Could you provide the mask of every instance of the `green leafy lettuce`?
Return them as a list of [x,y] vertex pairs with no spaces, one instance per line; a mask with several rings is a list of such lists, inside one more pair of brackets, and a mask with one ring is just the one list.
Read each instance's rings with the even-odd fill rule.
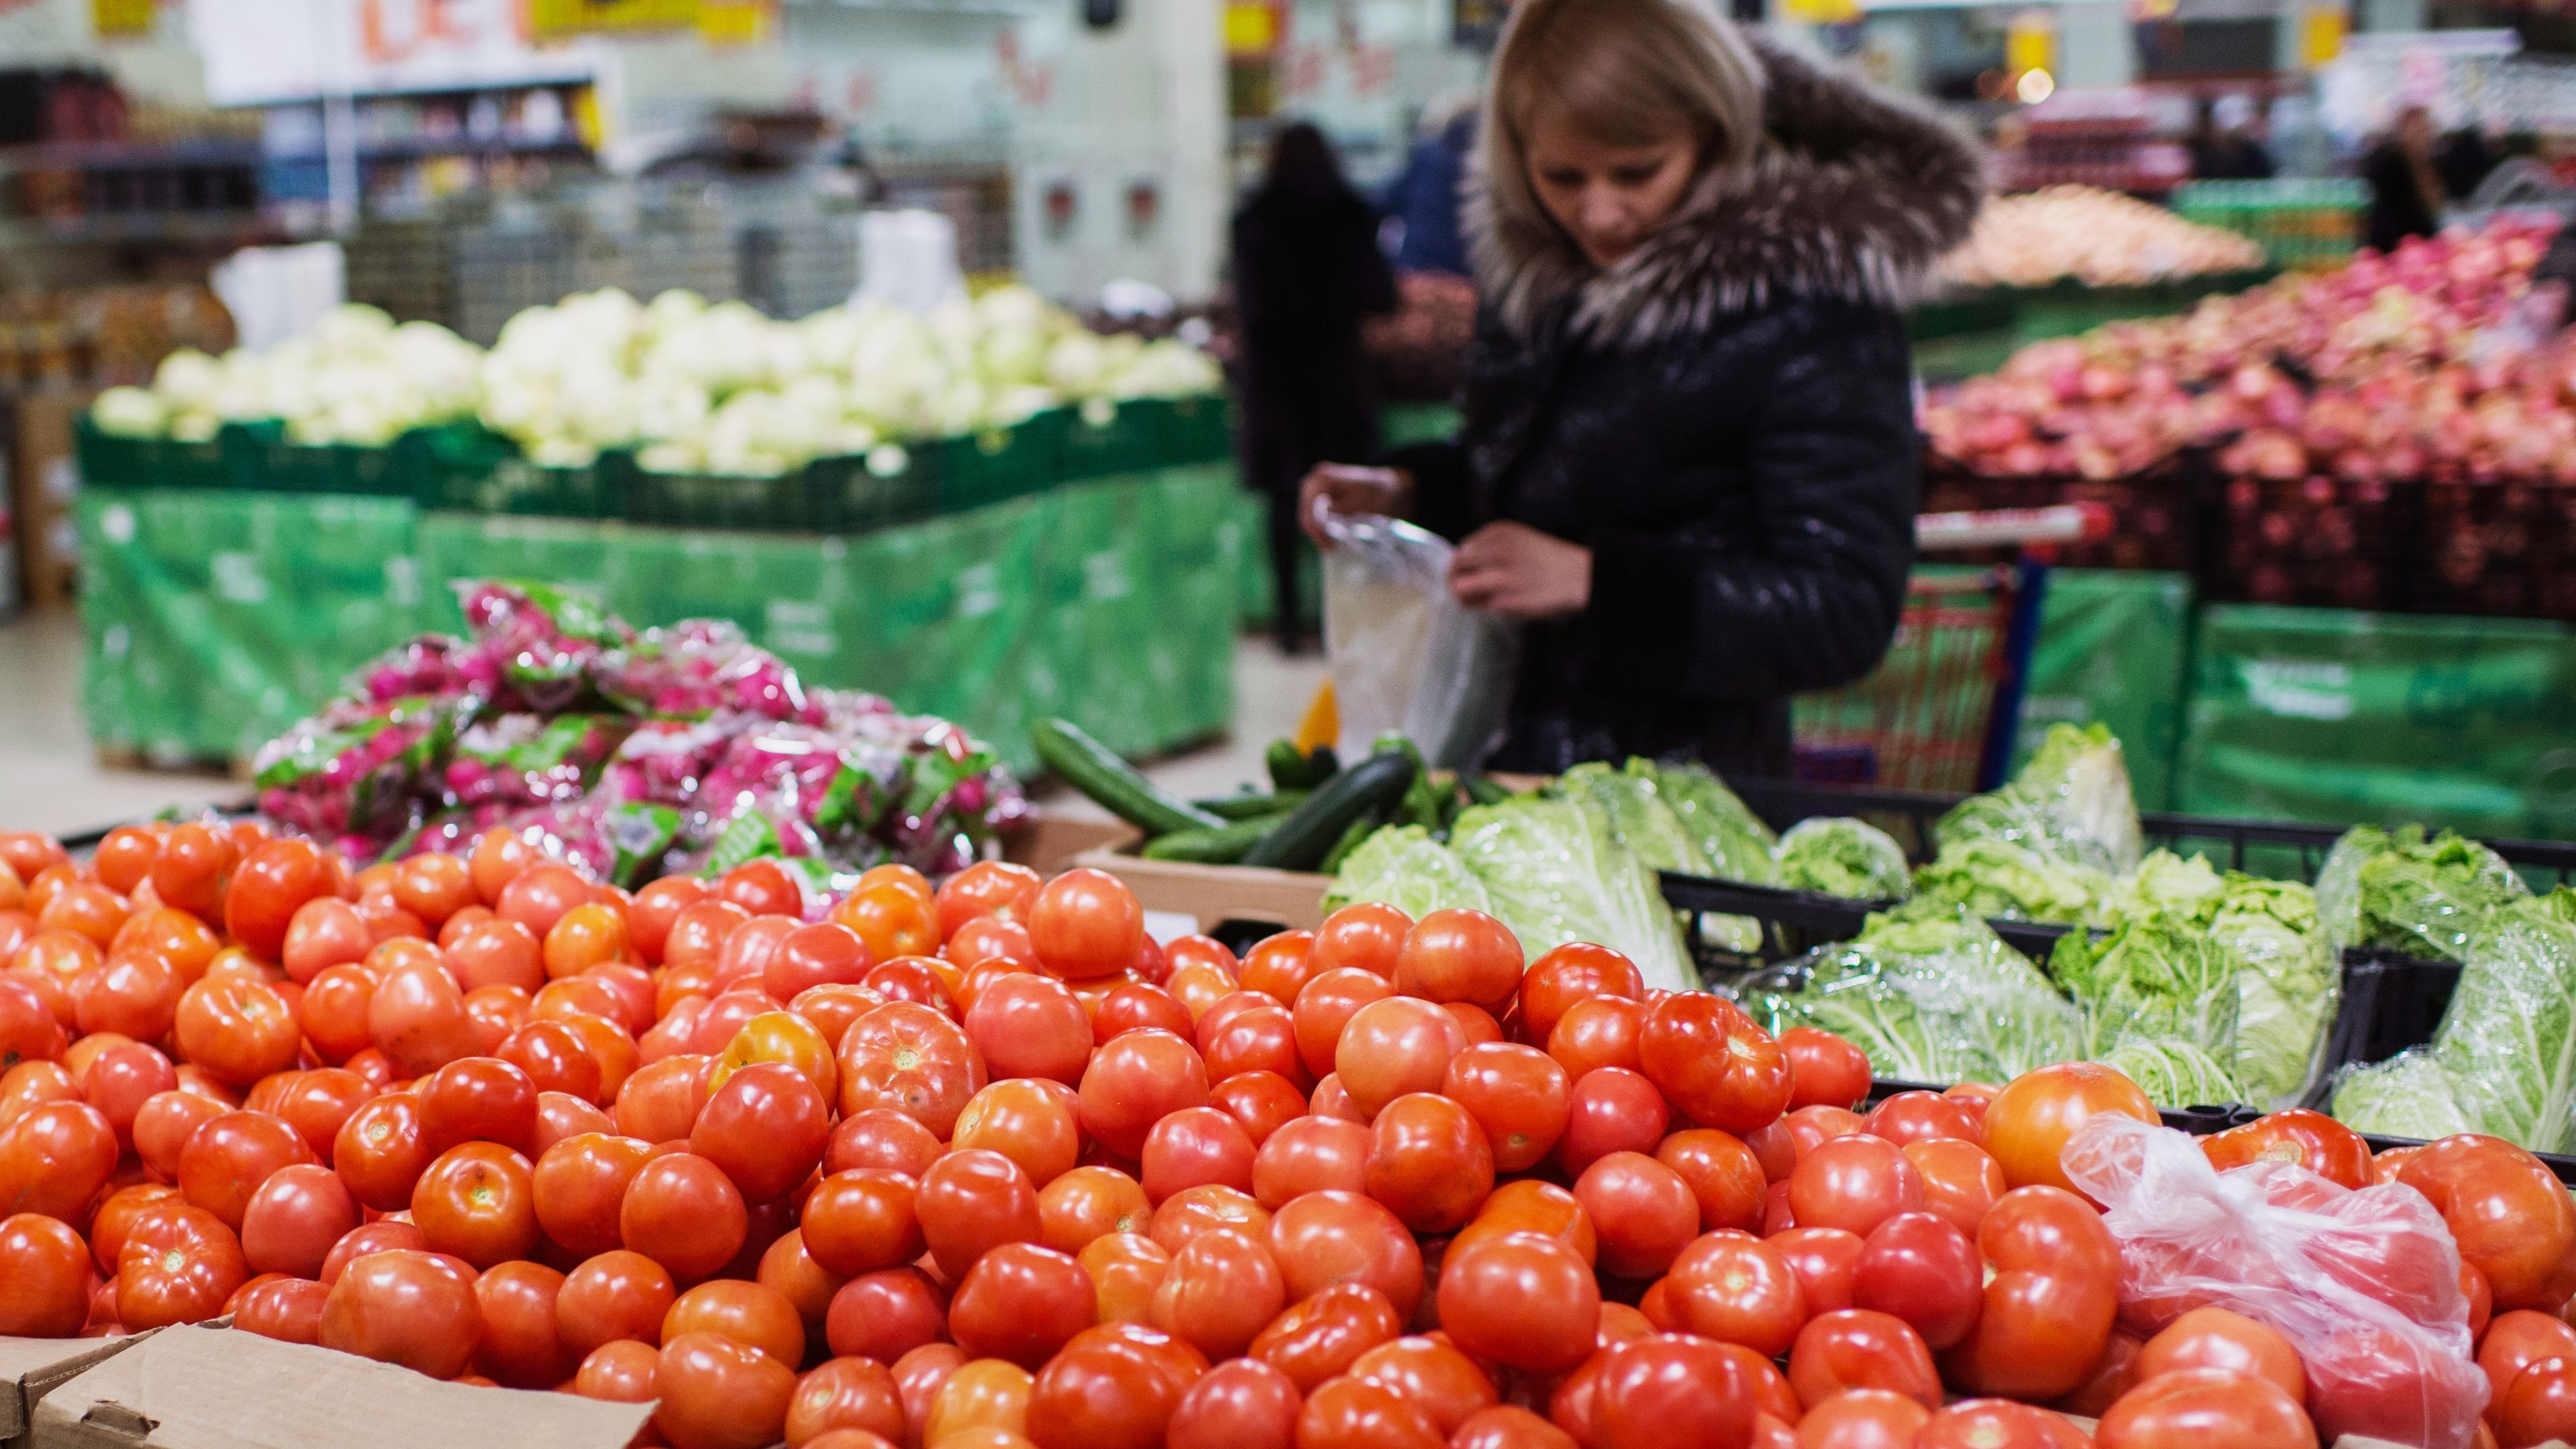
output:
[[1710,876],[1753,884],[1779,885],[1779,868],[1772,855],[1777,837],[1713,772],[1696,763],[1665,764],[1631,758],[1625,767],[1628,774],[1650,778],[1690,839]]
[[2311,888],[2300,883],[2268,880],[2230,871],[2208,928],[2213,940],[2230,950],[2241,964],[2234,1073],[2252,1106],[2275,1108],[2290,1105],[2303,1095],[2321,1067],[2324,1041],[2341,999],[2339,955],[2325,941]]
[[1436,910],[1458,908],[1492,912],[1492,900],[1481,882],[1456,855],[1419,826],[1395,826],[1374,831],[1346,856],[1323,901],[1327,911],[1357,902],[1376,902],[1395,906],[1416,920]]
[[2142,851],[2141,827],[2119,742],[2099,723],[2080,727],[2068,724],[2051,725],[2034,755],[2006,787],[1962,801],[1937,823],[1938,838],[1943,845],[1971,838],[1996,839],[2024,845],[2050,858],[2116,877],[2137,867]]
[[2576,931],[2540,903],[2528,901],[2496,911],[2465,947],[2459,985],[2432,1042],[2432,1056],[2451,1082],[2453,1097],[2478,1130],[2542,1151],[2565,1152],[2576,1146],[2576,1041]]
[[2099,1058],[2135,1081],[2158,1107],[2177,1108],[2234,1104],[2245,1099],[2245,1091],[2221,1062],[2195,1042],[2167,1039],[2142,1039],[2126,1043]]
[[1631,772],[1602,763],[1586,763],[1564,772],[1558,785],[1564,795],[1589,811],[1597,811],[1619,843],[1652,869],[1691,874],[1707,874],[1709,860],[1662,795],[1652,772]]
[[1917,898],[1965,908],[1982,917],[2073,924],[2085,920],[2113,887],[2112,877],[2094,867],[2062,861],[2028,845],[2000,837],[1945,838],[1936,858],[1917,872],[1914,885]]
[[2418,1047],[2378,1064],[2348,1068],[2338,1076],[2330,1101],[2330,1115],[2356,1131],[2379,1136],[2432,1140],[2479,1130],[2453,1095],[2451,1079],[2426,1049]]
[[2332,945],[2377,947],[2435,959],[2462,960],[2466,944],[2494,911],[2530,893],[2509,864],[2487,847],[2447,830],[2428,839],[2420,826],[2409,824],[2392,831],[2357,825],[2338,841],[2316,879],[2318,910]]
[[1809,954],[1778,988],[1751,993],[1749,1003],[1774,1031],[1802,1023],[1838,1033],[1863,1049],[1877,1076],[1945,1085],[1962,1081],[2005,1082],[2028,1070],[2079,1056],[2081,1016],[2036,967],[1994,934],[1984,921],[1964,911],[1917,902],[1869,917],[1859,938]]
[[2209,926],[2228,890],[2228,881],[2201,856],[2182,857],[2160,848],[2145,857],[2134,872],[2120,879],[2107,897],[2098,906],[2093,923],[2112,929],[2133,920],[2160,918],[2179,924]]
[[1798,822],[1781,837],[1775,852],[1784,886],[1868,901],[1902,899],[1907,893],[1910,871],[1902,848],[1891,836],[1864,821],[1848,817],[1823,817]]
[[2099,1059],[2131,1041],[2177,1040],[2196,1044],[2221,1062],[2233,1061],[2239,1003],[2239,962],[2232,952],[2203,932],[2157,920],[2130,923],[2101,939],[2079,929],[2062,938],[2050,957],[2049,972],[2074,998],[2084,1015],[2086,1056]]
[[1491,913],[1512,929],[1530,959],[1569,941],[1606,945],[1630,957],[1649,986],[1678,991],[1697,988],[1674,914],[1665,903],[1653,871],[1618,843],[1603,815],[1564,798],[1521,796],[1463,811],[1453,826],[1449,847],[1484,886],[1492,902]]

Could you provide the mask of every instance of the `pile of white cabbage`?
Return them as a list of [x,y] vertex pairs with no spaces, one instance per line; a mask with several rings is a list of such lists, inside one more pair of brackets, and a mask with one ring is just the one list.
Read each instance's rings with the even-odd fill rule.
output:
[[385,444],[410,427],[472,416],[516,441],[533,461],[552,466],[585,466],[605,448],[635,448],[641,467],[670,472],[776,477],[821,456],[866,454],[895,442],[1004,428],[1067,402],[1098,412],[1123,399],[1207,394],[1222,385],[1217,363],[1187,343],[1095,334],[1027,288],[1012,285],[920,315],[877,304],[831,308],[791,323],[772,320],[742,302],[710,303],[691,291],[666,291],[645,304],[614,288],[584,293],[513,316],[488,353],[429,323],[395,324],[373,307],[339,307],[312,335],[257,354],[237,350],[221,359],[184,351],[165,361],[151,389],[117,388],[102,396],[92,416],[104,432],[202,440],[224,421],[284,418],[297,441]]
[[121,387],[106,390],[93,407],[93,420],[102,431],[121,436],[206,441],[226,422],[283,421],[289,438],[298,443],[385,446],[410,428],[471,416],[482,396],[482,350],[435,323],[396,323],[379,308],[351,304],[328,311],[310,333],[261,352],[237,348],[219,358],[185,348],[162,360],[151,388]]

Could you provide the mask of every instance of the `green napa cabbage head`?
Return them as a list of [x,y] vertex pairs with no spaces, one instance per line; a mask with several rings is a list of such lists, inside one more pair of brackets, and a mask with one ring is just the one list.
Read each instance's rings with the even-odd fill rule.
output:
[[1631,758],[1626,772],[1651,778],[1660,796],[1673,811],[1712,876],[1754,884],[1779,884],[1778,869],[1772,853],[1777,837],[1712,771],[1697,763],[1665,764]]
[[1522,796],[1462,811],[1451,831],[1450,848],[1484,886],[1493,903],[1492,913],[1514,932],[1529,960],[1568,941],[1606,945],[1630,957],[1649,986],[1676,991],[1698,989],[1675,918],[1652,871],[1617,843],[1604,816],[1563,798]]
[[1461,908],[1491,913],[1491,900],[1482,883],[1458,857],[1419,826],[1384,827],[1368,836],[1346,856],[1323,902],[1327,911],[1357,902],[1377,902],[1395,906],[1417,921],[1434,910]]
[[2330,1101],[2330,1116],[2363,1134],[2430,1141],[2479,1129],[2453,1095],[2450,1078],[2426,1049],[2413,1049],[2378,1064],[2348,1068],[2338,1077]]
[[1848,817],[1820,817],[1799,822],[1781,836],[1776,851],[1783,886],[1863,900],[1902,899],[1908,892],[1909,870],[1902,847],[1883,831],[1865,821]]
[[2196,1043],[2171,1039],[2140,1039],[2124,1044],[2098,1059],[2131,1078],[2159,1108],[2232,1105],[2243,1101],[2246,1093],[2224,1064]]

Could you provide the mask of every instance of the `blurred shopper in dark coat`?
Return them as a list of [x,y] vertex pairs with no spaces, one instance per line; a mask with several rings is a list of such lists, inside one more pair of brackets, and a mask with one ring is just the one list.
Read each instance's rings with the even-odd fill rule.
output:
[[1386,211],[1402,228],[1395,255],[1396,266],[1407,272],[1429,271],[1466,277],[1470,270],[1462,218],[1468,162],[1474,145],[1476,113],[1470,104],[1425,129],[1429,132],[1412,147],[1405,167],[1386,192]]
[[1298,591],[1298,491],[1306,472],[1323,460],[1374,456],[1378,446],[1378,405],[1360,342],[1362,319],[1392,311],[1397,301],[1393,274],[1376,243],[1378,216],[1345,179],[1328,140],[1310,123],[1284,128],[1273,142],[1267,174],[1233,221],[1234,284],[1244,343],[1242,443],[1246,482],[1270,499],[1268,538],[1282,647],[1293,652],[1303,644],[1304,614]]

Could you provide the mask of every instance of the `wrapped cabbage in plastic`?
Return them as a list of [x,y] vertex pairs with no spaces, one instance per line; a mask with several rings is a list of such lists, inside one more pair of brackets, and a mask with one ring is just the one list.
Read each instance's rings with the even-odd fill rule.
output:
[[585,792],[630,730],[632,722],[617,716],[574,714],[545,717],[532,714],[506,714],[478,720],[457,734],[454,750],[442,773],[450,804],[471,809],[495,804],[514,807],[566,800]]
[[2120,879],[2098,908],[2093,923],[2111,929],[2131,921],[2159,917],[2180,924],[2207,926],[2217,913],[2230,882],[2200,856],[2185,858],[2160,848],[2146,855],[2135,871]]
[[2005,788],[1963,800],[1937,823],[1937,836],[1943,848],[1966,839],[1996,839],[2025,845],[2052,858],[2116,877],[2137,867],[2142,853],[2141,827],[2119,742],[2099,723],[2081,727],[2065,724],[2051,726],[2035,754]]
[[2276,1109],[2295,1104],[2322,1070],[2325,1039],[2342,998],[2339,954],[2325,943],[2312,891],[2305,885],[2230,872],[2207,928],[2213,940],[2231,951],[2240,962],[2238,1019],[2233,1070],[2251,1105]]
[[1865,821],[1849,817],[1819,817],[1798,822],[1781,836],[1775,850],[1783,886],[1854,899],[1877,901],[1903,899],[1909,888],[1909,868],[1902,847],[1883,831]]
[[2576,931],[2544,908],[2528,902],[2497,911],[2467,945],[2458,986],[2432,1041],[2433,1056],[2451,1081],[2453,1097],[2478,1130],[2538,1151],[2567,1152],[2576,1144],[2576,1000]]
[[2448,830],[2427,840],[2422,826],[2407,824],[2392,832],[2369,826],[2355,826],[2338,841],[2318,874],[2316,893],[2319,914],[2331,944],[2389,949],[2420,957],[2459,960],[2468,941],[2494,910],[2530,894],[2517,872],[2491,849]]
[[1677,991],[1697,988],[1675,919],[1650,868],[1618,845],[1600,818],[1563,799],[1521,796],[1462,812],[1452,828],[1450,847],[1481,882],[1493,901],[1493,914],[1515,933],[1528,960],[1569,941],[1590,942],[1616,948],[1636,964],[1648,986]]
[[1649,772],[1624,770],[1598,762],[1574,766],[1560,777],[1559,786],[1565,796],[1596,816],[1596,824],[1606,824],[1616,840],[1653,870],[1705,875],[1709,872],[1708,859],[1661,794],[1654,776]]
[[2178,1040],[2195,1044],[2222,1062],[2233,1060],[2239,1005],[2239,959],[2204,933],[2154,920],[2129,924],[2102,939],[2080,929],[2060,939],[2048,962],[2051,976],[2070,993],[2084,1014],[2086,1055],[2098,1059],[2133,1041]]
[[527,709],[549,713],[576,707],[595,693],[592,671],[603,649],[628,643],[632,632],[588,598],[538,583],[487,581],[457,583],[456,588],[475,649],[498,675],[500,691],[494,702],[498,707]]
[[1492,902],[1483,885],[1458,857],[1420,826],[1394,826],[1375,831],[1346,856],[1323,902],[1327,912],[1355,902],[1377,902],[1395,906],[1417,921],[1435,910],[1461,908],[1492,913]]
[[1747,1006],[1774,1032],[1802,1023],[1835,1032],[1862,1048],[1880,1077],[1947,1085],[1969,1080],[2001,1084],[2031,1069],[2081,1056],[2081,1015],[2026,958],[2002,941],[1984,921],[1963,911],[1914,901],[1892,912],[1872,915],[1854,942],[1820,949],[1782,972],[1791,984],[1747,993]]
[[2323,1444],[2356,1435],[2431,1449],[2470,1449],[2490,1390],[2475,1359],[2457,1248],[2443,1217],[2419,1191],[2394,1183],[2349,1190],[2291,1162],[2263,1159],[2221,1174],[2185,1134],[2106,1112],[2078,1131],[2061,1157],[2069,1179],[2106,1209],[2101,1222],[2120,1246],[2120,1319],[2134,1334],[2151,1335],[2192,1307],[2217,1306],[2245,1315],[2284,1334],[2298,1351],[2307,1375],[2307,1406]]
[[2196,1043],[2169,1039],[2135,1039],[2120,1046],[2098,1059],[2134,1080],[2158,1107],[2176,1109],[2197,1106],[2223,1106],[2245,1101],[2246,1093],[2224,1064]]
[[1766,886],[1779,884],[1778,867],[1772,853],[1778,838],[1710,769],[1695,763],[1664,764],[1631,758],[1626,767],[1627,773],[1650,777],[1704,861],[1706,873],[1719,878]]
[[2112,878],[2095,867],[2065,862],[2029,845],[1997,836],[1945,840],[1934,860],[1915,873],[1915,897],[1966,908],[1985,918],[2073,924],[2087,919],[2113,888]]
[[604,651],[594,666],[601,694],[632,712],[657,715],[701,717],[729,709],[773,720],[820,724],[820,712],[808,698],[795,671],[774,655],[751,644],[740,627],[726,620],[689,620],[665,629],[649,629],[631,643]]
[[418,799],[434,786],[437,764],[455,737],[460,710],[455,700],[404,698],[380,702],[339,701],[263,745],[252,761],[260,811],[282,827],[334,841],[356,859],[371,859],[390,841],[417,824],[424,813]]
[[2479,1129],[2452,1093],[2450,1080],[2428,1048],[2412,1048],[2378,1064],[2348,1066],[2337,1074],[2330,1100],[2330,1116],[2364,1134],[2431,1141]]

